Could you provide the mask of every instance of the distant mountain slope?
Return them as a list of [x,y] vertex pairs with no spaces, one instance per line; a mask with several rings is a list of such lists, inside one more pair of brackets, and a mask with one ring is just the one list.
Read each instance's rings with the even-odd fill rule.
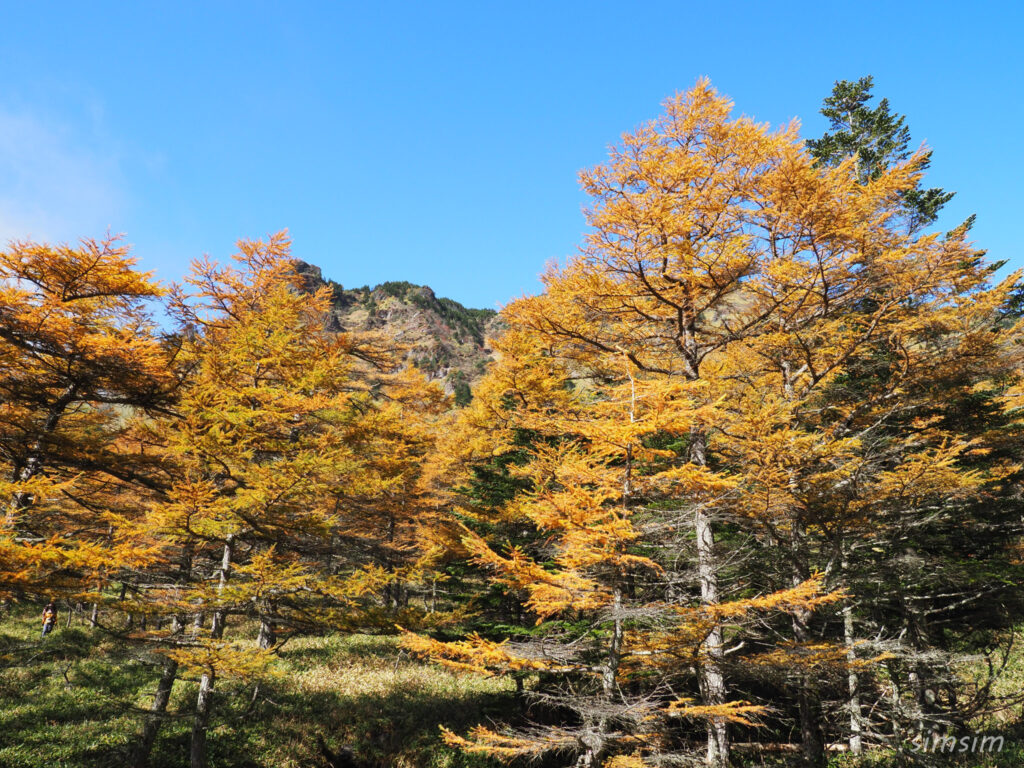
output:
[[412,284],[404,281],[383,283],[374,287],[346,289],[339,283],[324,279],[320,267],[296,260],[296,271],[303,278],[306,289],[311,291],[327,284],[333,292],[331,324],[332,330],[348,331],[387,329],[404,345],[409,347],[408,358],[432,378],[444,380],[446,390],[455,393],[458,400],[468,395],[468,387],[482,376],[492,356],[485,344],[486,337],[495,331],[499,321],[495,310],[467,308],[454,300],[437,297],[431,288]]

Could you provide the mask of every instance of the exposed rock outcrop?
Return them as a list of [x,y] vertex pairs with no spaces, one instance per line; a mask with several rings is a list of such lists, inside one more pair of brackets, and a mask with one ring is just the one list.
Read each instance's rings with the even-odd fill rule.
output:
[[437,297],[431,288],[402,281],[349,289],[334,281],[324,279],[320,267],[296,260],[295,267],[307,290],[312,291],[326,285],[332,289],[332,307],[328,328],[337,332],[385,329],[407,350],[407,360],[415,364],[431,378],[443,380],[447,391],[458,394],[481,377],[492,357],[485,340],[498,330],[499,318],[494,310],[470,309],[451,299]]

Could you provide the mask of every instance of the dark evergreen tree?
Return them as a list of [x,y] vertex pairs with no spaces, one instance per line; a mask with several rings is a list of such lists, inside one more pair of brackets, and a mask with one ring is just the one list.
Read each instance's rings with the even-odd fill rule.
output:
[[[852,156],[856,158],[858,174],[865,183],[876,178],[887,169],[910,158],[913,153],[910,148],[910,133],[905,117],[891,111],[888,99],[882,98],[873,108],[870,104],[872,98],[873,78],[869,75],[854,81],[836,81],[831,95],[824,100],[821,113],[829,119],[831,132],[827,132],[819,139],[807,140],[807,146],[818,165],[835,165]],[[940,210],[956,194],[939,188],[924,189],[919,186],[904,193],[903,198],[908,218],[908,226],[913,231],[932,224],[937,218]],[[930,167],[931,151],[926,154],[920,166],[922,171]]]
[[[837,637],[841,629],[849,658],[883,652],[890,656],[883,666],[885,674],[850,671],[847,701],[825,701],[826,707],[850,717],[849,745],[857,753],[864,743],[886,741],[899,747],[916,733],[955,732],[979,714],[1014,706],[1013,700],[992,695],[1021,606],[1013,588],[1020,576],[1013,549],[1021,533],[1019,514],[1020,473],[999,470],[1016,461],[1020,425],[1014,411],[1005,408],[1005,393],[1017,376],[1012,342],[996,342],[980,331],[985,325],[1008,327],[1024,302],[1019,288],[973,328],[964,323],[934,328],[916,343],[937,352],[945,345],[970,347],[972,352],[933,365],[917,383],[902,385],[907,406],[873,423],[863,445],[869,462],[902,462],[891,447],[929,422],[980,447],[956,459],[956,467],[991,479],[971,497],[955,500],[924,494],[912,505],[896,494],[873,511],[876,526],[870,538],[841,526],[822,529],[821,554],[839,553],[817,564],[837,575],[856,600],[818,629],[824,637]],[[833,167],[853,157],[860,182],[867,184],[913,156],[905,117],[893,112],[885,98],[873,105],[871,76],[854,81],[838,81],[820,111],[830,120],[830,131],[806,144],[817,165]],[[835,408],[845,400],[860,403],[891,389],[900,372],[900,353],[882,338],[876,346],[868,345],[843,376],[834,379],[826,398]],[[953,193],[918,185],[902,193],[905,218],[900,224],[912,232],[933,224]],[[875,269],[876,252],[865,250],[862,268],[876,289],[859,301],[859,311],[869,316],[885,297],[886,269]],[[968,682],[946,670],[970,655],[984,655],[993,665],[980,681]],[[946,235],[947,239],[962,238],[974,222],[973,215]],[[985,253],[975,250],[969,259],[980,265]],[[999,262],[982,267],[990,276],[1003,264]],[[925,171],[931,159],[928,151],[918,167]]]

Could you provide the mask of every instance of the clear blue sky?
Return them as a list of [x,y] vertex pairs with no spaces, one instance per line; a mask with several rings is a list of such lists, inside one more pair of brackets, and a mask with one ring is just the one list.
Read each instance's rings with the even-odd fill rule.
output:
[[809,137],[826,127],[817,110],[835,80],[874,74],[877,92],[908,118],[914,142],[925,141],[936,151],[929,183],[959,192],[941,224],[951,226],[976,211],[975,241],[994,257],[1024,266],[1019,239],[1024,108],[1024,4],[1017,2],[676,2],[257,3],[3,2],[0,32],[0,236],[61,240],[124,231],[144,265],[168,280],[180,277],[193,256],[228,257],[236,240],[289,227],[297,254],[348,287],[400,278],[423,284],[471,306],[494,307],[516,295],[537,290],[536,276],[547,260],[573,254],[584,229],[576,171],[600,162],[621,133],[659,114],[661,100],[705,74],[747,114],[777,124],[799,116]]

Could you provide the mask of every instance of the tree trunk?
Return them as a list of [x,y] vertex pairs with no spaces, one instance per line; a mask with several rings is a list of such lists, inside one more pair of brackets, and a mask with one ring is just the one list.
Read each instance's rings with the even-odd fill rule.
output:
[[[723,635],[721,626],[715,625],[708,634],[703,643],[707,659],[701,667],[700,689],[705,706],[717,706],[725,703],[727,694],[725,682],[721,669],[721,662],[723,651]],[[714,540],[709,517],[702,511],[697,511],[695,521],[698,549],[698,569],[701,586],[701,603],[708,605],[718,602],[718,585],[713,546]],[[713,718],[708,723],[708,745],[706,761],[709,765],[726,766],[729,760],[729,737],[727,724],[723,718]]]
[[812,675],[805,673],[801,675],[798,697],[801,737],[801,745],[804,763],[815,768],[826,765],[826,758],[821,728],[821,710],[820,701]]
[[207,730],[211,706],[212,694],[216,676],[212,670],[206,670],[201,678],[191,738],[190,751],[191,768],[208,768],[206,749]]
[[178,669],[178,663],[172,659],[165,659],[162,673],[158,683],[152,706],[144,724],[142,733],[133,760],[133,768],[147,768],[151,752],[166,712]]
[[620,588],[616,587],[614,591],[614,596],[612,610],[613,630],[609,645],[608,658],[602,677],[603,692],[606,700],[611,701],[615,697],[617,674],[621,659],[622,648],[624,637],[624,629],[622,617],[622,593]]
[[[714,536],[710,517],[704,509],[698,507],[695,513],[695,526],[698,566],[702,604],[711,605],[719,602],[719,589]],[[726,702],[727,691],[721,665],[723,654],[723,633],[720,625],[715,625],[704,640],[706,659],[700,670],[700,689],[705,706],[719,706]],[[706,762],[710,765],[727,766],[730,758],[729,736],[727,722],[722,718],[714,718],[708,721],[707,732],[708,736]],[[700,466],[706,466],[706,436],[702,431],[695,429],[691,431],[691,462]]]
[[[852,605],[848,601],[843,607],[844,644],[846,649],[846,658],[849,666],[847,679],[848,689],[848,704],[850,716],[850,725],[849,748],[851,753],[855,755],[861,755],[863,750],[862,733],[862,714],[859,693],[859,679],[854,665],[856,661],[854,621]],[[841,564],[845,579],[849,580],[847,575],[849,566],[848,559],[844,548]]]
[[[226,539],[223,552],[217,594],[221,595],[229,580],[233,554],[235,538],[233,534],[229,534]],[[213,614],[211,629],[211,637],[218,640],[222,637],[226,620],[226,612],[222,605],[218,605]]]
[[[207,768],[206,741],[215,677],[215,671],[209,668],[201,677],[191,738],[190,754],[191,760],[191,768]],[[227,535],[222,557],[218,587],[218,598],[222,593],[229,580],[235,539],[234,535]],[[221,639],[225,627],[226,612],[223,606],[218,604],[213,614],[211,629],[211,638],[215,640]]]
[[900,672],[897,665],[890,659],[885,664],[889,676],[890,698],[892,709],[891,717],[892,731],[892,743],[899,743],[904,740],[903,722],[904,714],[902,703],[902,693],[900,685]]
[[[822,732],[822,712],[820,698],[814,676],[811,672],[800,672],[799,679],[798,702],[803,759],[804,765],[817,767],[825,765],[826,761],[825,747]],[[796,643],[805,644],[811,641],[809,626],[811,611],[804,608],[799,608],[792,612],[792,626]],[[804,541],[803,525],[799,519],[794,519],[792,523],[792,556],[803,563]],[[809,576],[808,569],[801,566],[794,566],[792,577],[792,586],[798,586]]]
[[261,616],[260,628],[258,638],[258,644],[260,648],[265,650],[273,647],[276,643],[276,626],[272,616],[272,608]]

